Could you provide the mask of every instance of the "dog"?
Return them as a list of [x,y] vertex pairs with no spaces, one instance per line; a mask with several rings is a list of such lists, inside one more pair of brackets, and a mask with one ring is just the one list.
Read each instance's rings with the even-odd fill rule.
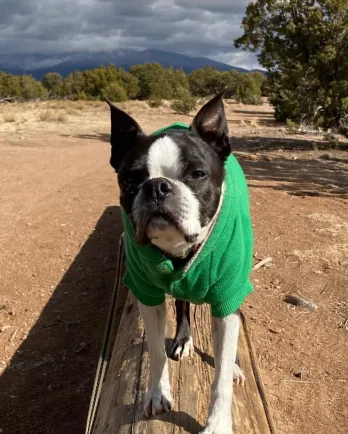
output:
[[209,413],[204,434],[232,434],[232,406],[233,382],[244,383],[244,374],[236,363],[240,316],[239,307],[252,288],[249,278],[252,264],[252,232],[247,185],[241,168],[231,153],[231,147],[222,93],[209,101],[201,108],[189,126],[178,123],[147,136],[134,119],[116,106],[106,97],[111,113],[111,154],[110,163],[117,173],[120,192],[121,213],[124,227],[126,270],[124,282],[137,298],[146,333],[150,358],[150,372],[149,385],[144,407],[145,416],[150,416],[173,408],[165,346],[166,294],[175,297],[177,327],[171,356],[176,360],[192,355],[194,350],[190,327],[190,303],[210,303],[212,312],[212,331],[215,361],[215,377],[212,386]]

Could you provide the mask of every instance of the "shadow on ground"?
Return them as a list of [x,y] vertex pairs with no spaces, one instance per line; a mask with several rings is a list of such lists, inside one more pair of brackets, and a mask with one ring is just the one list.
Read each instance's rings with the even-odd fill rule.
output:
[[[233,131],[231,131],[232,136],[231,141],[232,147],[234,151],[244,151],[248,152],[265,151],[288,150],[297,151],[332,150],[333,148],[332,144],[327,141],[315,140],[308,138],[299,138],[295,135],[291,137],[273,137],[257,136],[256,134],[252,136],[234,137],[233,135]],[[339,150],[348,151],[348,143],[340,143]],[[318,139],[322,137],[319,135]]]
[[[233,150],[237,155],[246,173],[250,186],[258,188],[272,188],[278,190],[284,190],[293,195],[308,196],[332,196],[344,198],[348,198],[348,158],[342,157],[342,153],[338,156],[334,155],[331,143],[319,140],[293,137],[280,138],[256,136],[233,137],[233,130],[231,141]],[[249,153],[259,152],[263,154],[276,151],[285,151],[283,156],[279,154],[270,156],[271,162],[260,159],[254,161],[242,156],[238,156],[238,152]],[[94,133],[96,134],[79,135],[78,138],[93,140],[99,140],[103,142],[109,142],[110,134]],[[313,152],[317,150],[333,152],[329,159],[311,158],[305,158],[305,153]],[[348,152],[348,143],[340,143],[340,150]],[[263,181],[262,185],[250,183],[254,180]],[[291,153],[286,151],[294,151],[296,160]],[[265,123],[270,123],[275,121],[268,119]]]
[[[93,133],[89,134],[81,134],[74,136],[76,138],[90,140],[97,140],[108,143],[110,142],[110,134],[104,133]],[[61,135],[64,137],[71,137],[71,135]]]
[[233,112],[243,114],[249,116],[261,116],[273,119],[274,121],[274,115],[272,111],[251,110],[234,109],[233,108]]
[[[343,152],[336,156],[334,152],[321,155],[312,156],[307,153],[319,147],[323,150],[330,147],[328,143],[322,143],[313,147],[313,141],[298,139],[288,139],[261,137],[232,138],[232,147],[241,163],[248,179],[249,185],[255,188],[270,188],[285,191],[292,195],[307,196],[320,196],[348,198],[348,153],[346,159]],[[249,153],[259,152],[263,155],[257,155],[255,160],[250,159]],[[276,154],[267,154],[267,151],[281,151]],[[347,145],[342,144],[341,150],[348,149]],[[262,181],[262,183],[255,183],[251,181]],[[238,155],[239,151],[244,153]]]
[[0,378],[0,432],[8,434],[44,434],[83,433],[97,365],[111,293],[115,276],[116,257],[119,237],[122,230],[119,207],[108,207],[101,216],[94,230],[65,274],[29,334],[12,359],[8,367]]

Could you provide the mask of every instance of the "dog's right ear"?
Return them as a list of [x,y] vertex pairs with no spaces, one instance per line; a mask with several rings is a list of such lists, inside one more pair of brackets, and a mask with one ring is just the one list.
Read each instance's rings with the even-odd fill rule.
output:
[[110,163],[117,173],[122,160],[129,150],[136,146],[137,141],[139,137],[144,135],[143,131],[135,120],[125,112],[118,108],[106,97],[104,98],[110,107],[111,117],[111,136],[110,140],[111,148],[111,154]]

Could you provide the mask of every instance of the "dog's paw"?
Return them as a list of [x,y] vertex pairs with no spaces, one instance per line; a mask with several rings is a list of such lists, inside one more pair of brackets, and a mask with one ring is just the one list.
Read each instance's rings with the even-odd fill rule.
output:
[[177,361],[187,357],[192,357],[194,354],[194,348],[192,336],[189,336],[189,338],[186,337],[175,340],[171,351],[172,358]]
[[223,417],[226,415],[217,415],[214,417],[212,417],[208,419],[207,425],[205,429],[200,433],[202,434],[233,434],[232,425],[232,421],[230,417]]
[[171,394],[170,389],[155,387],[157,388],[153,388],[147,393],[144,408],[144,412],[147,417],[154,416],[157,414],[164,412],[169,412],[173,407],[173,399]]
[[245,377],[244,373],[237,363],[235,363],[233,373],[234,384],[244,386],[245,384]]

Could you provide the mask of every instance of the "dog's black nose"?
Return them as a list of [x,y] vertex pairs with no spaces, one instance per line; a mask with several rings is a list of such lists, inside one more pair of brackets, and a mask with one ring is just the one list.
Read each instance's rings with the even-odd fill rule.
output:
[[154,178],[150,179],[143,184],[143,191],[146,197],[152,199],[159,200],[163,200],[169,195],[173,192],[173,184],[168,179],[164,178]]

